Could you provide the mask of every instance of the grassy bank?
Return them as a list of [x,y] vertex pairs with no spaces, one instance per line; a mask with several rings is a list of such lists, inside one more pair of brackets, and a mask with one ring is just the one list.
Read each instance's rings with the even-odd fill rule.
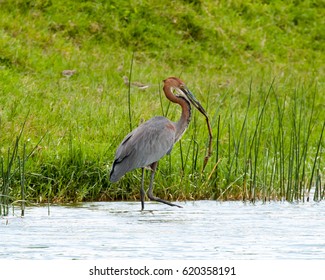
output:
[[[283,2],[227,1],[175,1],[166,6],[157,1],[18,1],[1,1],[0,72],[0,151],[1,155],[0,192],[2,204],[23,200],[31,202],[62,202],[95,200],[138,199],[140,171],[129,173],[118,183],[111,185],[107,179],[116,148],[130,128],[156,115],[164,115],[173,120],[178,120],[180,111],[163,98],[161,81],[170,75],[182,78],[207,110],[211,119],[214,136],[214,153],[205,171],[201,172],[208,137],[204,118],[196,111],[188,130],[171,154],[161,160],[156,178],[155,194],[168,199],[286,199],[290,201],[305,199],[311,189],[317,200],[324,197],[324,122],[325,118],[324,71],[324,20],[322,14],[324,7],[321,1]],[[122,77],[130,74],[133,53],[132,79],[151,84],[145,92],[131,87],[130,98]],[[76,74],[69,78],[62,76],[61,71],[76,68]]]

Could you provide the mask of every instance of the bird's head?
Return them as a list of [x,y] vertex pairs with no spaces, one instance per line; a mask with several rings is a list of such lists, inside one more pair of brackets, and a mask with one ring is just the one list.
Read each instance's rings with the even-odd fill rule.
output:
[[191,91],[189,90],[183,81],[178,78],[174,77],[169,77],[163,81],[164,83],[164,87],[168,87],[172,90],[176,90],[178,94],[175,96],[180,96],[185,98],[187,100],[197,109],[204,115],[207,117],[207,113]]

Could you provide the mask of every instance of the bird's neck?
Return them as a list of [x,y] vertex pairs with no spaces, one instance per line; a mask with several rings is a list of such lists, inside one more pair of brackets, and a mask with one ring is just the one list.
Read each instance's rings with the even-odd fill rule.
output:
[[176,103],[180,105],[182,109],[182,112],[181,117],[177,123],[176,121],[176,137],[175,142],[177,142],[181,137],[187,128],[191,118],[191,107],[189,101],[187,100],[183,97],[178,95],[174,95],[171,87],[165,85],[163,89],[165,93],[167,100],[168,98],[171,102]]
[[180,139],[187,128],[191,119],[191,107],[189,101],[187,101],[184,97],[178,96],[176,96],[179,100],[178,104],[182,107],[182,112],[181,117],[177,123],[176,124],[176,137],[175,142],[176,142]]

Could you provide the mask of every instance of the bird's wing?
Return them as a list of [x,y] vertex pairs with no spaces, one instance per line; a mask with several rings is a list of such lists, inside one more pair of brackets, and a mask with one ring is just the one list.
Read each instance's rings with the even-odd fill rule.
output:
[[147,166],[157,161],[165,155],[165,154],[170,152],[175,141],[175,125],[165,117],[155,117],[142,124],[126,136],[118,148],[116,152],[115,158],[110,177],[111,181],[115,182],[126,173],[134,169]]

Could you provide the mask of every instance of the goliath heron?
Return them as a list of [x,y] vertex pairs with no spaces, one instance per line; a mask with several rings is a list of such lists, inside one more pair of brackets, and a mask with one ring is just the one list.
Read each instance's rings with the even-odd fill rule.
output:
[[[110,182],[117,182],[124,174],[137,168],[142,168],[142,176],[140,193],[141,203],[141,209],[144,210],[144,200],[145,196],[144,185],[144,168],[148,166],[151,168],[151,175],[148,193],[149,200],[157,201],[172,206],[182,207],[175,204],[157,197],[153,196],[153,183],[158,161],[165,155],[170,153],[174,145],[182,136],[189,124],[191,117],[191,104],[206,116],[211,140],[212,136],[211,131],[206,112],[191,92],[181,80],[175,77],[168,77],[164,82],[163,90],[167,99],[180,105],[182,110],[181,117],[176,123],[166,118],[161,116],[154,117],[139,126],[126,136],[119,146],[116,152],[114,161],[110,175]],[[174,89],[178,93],[174,96]]]

